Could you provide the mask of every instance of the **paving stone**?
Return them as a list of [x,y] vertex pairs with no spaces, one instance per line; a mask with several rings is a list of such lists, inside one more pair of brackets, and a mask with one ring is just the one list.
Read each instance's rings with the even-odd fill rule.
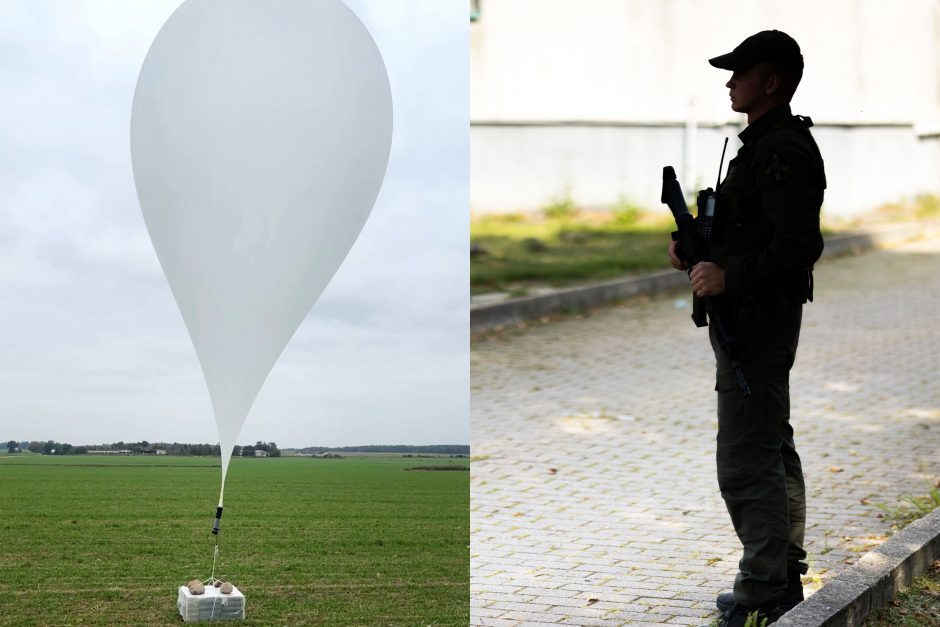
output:
[[543,623],[544,622],[553,623],[564,618],[560,615],[554,617],[544,612],[514,611],[503,616],[502,618],[517,621],[517,624]]
[[[476,341],[471,351],[471,597],[486,602],[471,607],[472,624],[517,625],[524,623],[595,620],[602,624],[686,624],[678,611],[712,612],[714,595],[730,587],[741,552],[716,485],[714,462],[715,427],[714,360],[705,331],[692,326],[688,309],[676,306],[686,294],[637,300],[581,317]],[[936,375],[940,361],[940,240],[927,240],[861,256],[823,261],[816,271],[816,302],[806,305],[799,354],[791,376],[791,418],[806,477],[808,494],[807,549],[814,579],[826,581],[880,542],[891,528],[874,504],[896,506],[904,493],[927,493],[928,480],[940,477],[940,379]],[[570,599],[595,599],[604,606],[593,613],[570,615]],[[623,601],[620,611],[608,604]],[[477,613],[501,611],[499,617]]]
[[506,613],[504,609],[496,609],[471,605],[473,609],[472,614],[474,618],[496,618]]
[[707,623],[701,618],[690,616],[674,616],[665,623],[668,624],[695,625],[700,626]]
[[601,619],[580,618],[575,622],[571,624],[587,627],[619,627],[622,623],[617,620]]

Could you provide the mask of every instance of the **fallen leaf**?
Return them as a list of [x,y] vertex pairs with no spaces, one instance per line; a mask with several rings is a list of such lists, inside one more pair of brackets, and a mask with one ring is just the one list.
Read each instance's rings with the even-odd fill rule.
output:
[[588,601],[587,605],[589,606],[594,604],[598,602],[600,600],[596,598],[589,598]]
[[551,475],[557,474],[558,471],[557,468],[549,468],[548,470],[549,474],[553,474]]
[[834,473],[838,473],[843,471],[843,468],[835,466],[831,466],[828,470]]
[[859,502],[864,505],[868,505],[870,504],[870,500],[866,498],[862,498]]

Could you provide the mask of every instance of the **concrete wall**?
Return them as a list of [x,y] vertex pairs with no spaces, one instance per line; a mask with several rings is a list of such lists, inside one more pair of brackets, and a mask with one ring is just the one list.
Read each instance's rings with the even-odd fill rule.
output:
[[[659,208],[662,166],[674,165],[687,192],[715,184],[724,136],[731,137],[725,165],[740,145],[736,126],[698,127],[691,142],[689,128],[677,125],[646,126],[524,125],[476,125],[471,131],[471,208],[477,212],[505,212],[542,207],[568,194],[583,208],[605,208],[622,199],[654,210]],[[854,126],[819,125],[813,129],[826,163],[828,183],[824,210],[829,216],[851,216],[881,204],[922,193],[940,193],[940,135],[919,137],[909,125]]]
[[661,167],[672,163],[689,189],[714,183],[723,137],[730,136],[729,155],[733,155],[743,118],[729,109],[725,84],[729,73],[709,67],[706,58],[729,51],[751,33],[767,28],[785,29],[799,41],[808,65],[793,105],[794,112],[811,115],[817,125],[815,133],[827,162],[830,184],[826,207],[830,213],[846,215],[921,192],[940,193],[940,153],[936,134],[940,129],[940,0],[871,0],[789,1],[709,0],[481,0],[481,18],[471,26],[471,207],[476,211],[507,211],[538,208],[568,191],[580,205],[609,205],[622,196],[641,204],[658,205]]

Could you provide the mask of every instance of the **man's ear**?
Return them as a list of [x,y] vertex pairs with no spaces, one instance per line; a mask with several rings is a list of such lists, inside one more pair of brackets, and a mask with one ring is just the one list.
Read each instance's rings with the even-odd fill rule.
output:
[[780,89],[781,83],[781,79],[779,74],[773,73],[766,78],[765,84],[765,94],[770,95],[776,93]]

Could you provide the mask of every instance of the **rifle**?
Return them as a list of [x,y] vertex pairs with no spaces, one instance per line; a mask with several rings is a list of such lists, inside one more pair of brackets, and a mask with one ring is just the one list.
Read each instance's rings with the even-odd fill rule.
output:
[[[702,261],[710,261],[707,240],[711,238],[715,207],[715,192],[710,188],[699,193],[698,198],[698,217],[694,218],[688,210],[682,190],[672,166],[665,166],[663,170],[663,179],[661,201],[669,207],[676,221],[677,231],[672,233],[673,240],[678,242],[677,253],[689,268],[688,273],[691,274],[691,267]],[[740,387],[745,397],[749,397],[751,393],[745,377],[736,359],[738,346],[738,342],[715,299],[711,297],[700,297],[693,294],[693,305],[692,320],[698,328],[710,324],[714,327],[719,346],[728,358],[735,372]]]

